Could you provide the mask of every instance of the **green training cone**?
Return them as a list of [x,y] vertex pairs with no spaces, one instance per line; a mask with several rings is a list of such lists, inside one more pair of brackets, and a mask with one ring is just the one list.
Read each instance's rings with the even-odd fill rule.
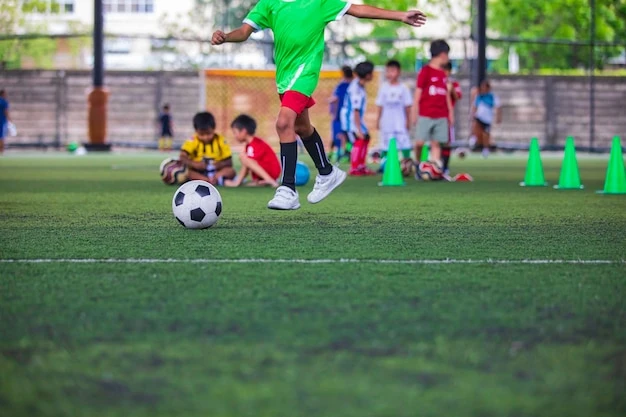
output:
[[608,164],[604,188],[602,191],[598,191],[598,193],[605,194],[626,194],[626,175],[620,140],[619,136],[615,136],[613,139],[609,162]]
[[564,156],[558,185],[553,186],[555,189],[566,190],[579,190],[584,188],[581,182],[575,151],[575,146],[573,137],[569,136],[566,141]]
[[529,154],[525,177],[523,182],[519,183],[522,186],[542,187],[547,185],[544,175],[543,168],[540,156],[540,151],[538,139],[535,137],[531,139],[529,150]]
[[421,162],[430,160],[429,159],[429,144],[427,143],[426,142],[422,148],[422,151],[420,156],[420,160]]
[[385,186],[404,186],[405,184],[403,178],[397,149],[396,140],[394,137],[390,141],[386,160],[383,175],[382,182],[378,185]]

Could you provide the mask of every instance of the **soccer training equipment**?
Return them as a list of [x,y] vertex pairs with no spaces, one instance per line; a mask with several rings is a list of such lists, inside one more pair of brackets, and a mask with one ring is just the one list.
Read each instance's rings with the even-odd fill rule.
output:
[[465,173],[461,173],[459,174],[457,174],[453,179],[452,178],[453,182],[473,182],[473,177],[469,174]]
[[194,229],[203,229],[208,228],[216,224],[222,212],[222,199],[217,189],[212,185],[207,182],[199,180],[195,180],[186,183],[179,187],[175,193],[172,202],[172,209],[175,217],[180,224],[187,228]]
[[345,181],[347,174],[343,171],[336,167],[333,167],[333,171],[328,175],[317,175],[316,177],[315,184],[312,191],[308,194],[307,199],[309,203],[314,204],[318,203],[328,196],[331,192]]
[[440,180],[442,179],[442,171],[440,167],[434,162],[424,161],[419,164],[417,168],[417,176],[421,179],[425,181],[429,181]]
[[597,192],[601,194],[626,194],[626,174],[620,141],[620,137],[616,136],[613,139],[609,162],[607,169],[604,187],[602,191]]
[[538,186],[540,187],[547,186],[547,182],[545,182],[544,172],[540,155],[540,150],[539,143],[537,138],[532,138],[529,149],[529,154],[525,177],[524,181],[519,185],[523,186],[534,187]]
[[281,186],[276,189],[275,195],[273,199],[269,201],[267,207],[274,210],[295,210],[300,208],[299,197],[298,193],[290,188],[286,186]]
[[404,177],[408,177],[412,175],[414,166],[414,162],[411,158],[406,158],[401,161],[401,166],[402,174]]
[[295,182],[296,186],[303,186],[307,184],[310,178],[310,171],[307,165],[302,162],[298,161],[296,167],[295,178]]
[[169,185],[180,184],[184,183],[188,178],[188,169],[186,165],[179,161],[171,158],[168,158],[163,161],[160,166],[160,174],[162,179],[164,183]]
[[395,138],[392,138],[389,143],[387,158],[384,165],[384,169],[382,181],[379,185],[384,186],[404,186],[405,184],[402,175],[402,168],[398,156],[397,146]]
[[574,137],[570,136],[566,140],[565,151],[558,184],[554,186],[555,189],[566,190],[579,190],[584,188],[581,182],[575,151]]

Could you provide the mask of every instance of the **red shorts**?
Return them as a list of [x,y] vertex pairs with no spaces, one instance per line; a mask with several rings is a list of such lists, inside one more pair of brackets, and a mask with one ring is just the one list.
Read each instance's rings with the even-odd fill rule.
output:
[[309,97],[299,92],[289,90],[284,93],[279,95],[281,102],[281,107],[286,107],[294,111],[299,115],[303,113],[305,109],[312,108],[315,104],[315,100],[311,97]]

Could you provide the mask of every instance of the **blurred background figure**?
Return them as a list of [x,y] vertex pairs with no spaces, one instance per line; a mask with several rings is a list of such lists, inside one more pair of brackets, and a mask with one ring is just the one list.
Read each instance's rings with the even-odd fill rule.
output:
[[342,130],[341,119],[341,112],[348,87],[353,79],[353,72],[350,66],[342,66],[341,71],[343,76],[342,81],[338,84],[329,100],[330,106],[330,112],[333,117],[331,137],[332,139],[330,151],[330,159],[339,162],[343,155],[347,144],[347,134]]
[[164,104],[161,112],[158,117],[158,122],[160,130],[160,136],[158,146],[160,151],[168,151],[172,150],[173,140],[173,127],[169,104]]
[[[447,76],[447,88],[450,98],[452,106],[452,112],[454,112],[454,108],[458,100],[462,99],[462,90],[458,81],[452,78],[451,79],[452,67],[452,63],[450,61],[442,67]],[[451,153],[451,146],[456,140],[454,123],[450,122],[449,129],[449,139],[448,143],[442,146],[442,162],[444,175],[449,175],[449,164]]]
[[473,117],[473,134],[476,139],[476,149],[481,150],[483,157],[487,157],[490,151],[491,141],[490,133],[491,127],[494,122],[498,124],[501,123],[501,116],[500,103],[498,97],[491,92],[491,87],[489,81],[485,80],[480,85],[473,103],[471,113]]
[[0,154],[4,153],[4,143],[5,139],[8,135],[8,126],[10,121],[9,110],[9,103],[6,96],[6,92],[4,89],[0,89]]
[[[410,122],[410,110],[413,102],[411,92],[405,85],[400,82],[401,72],[401,64],[396,60],[391,60],[386,63],[385,76],[386,80],[379,89],[376,101],[378,111],[377,116],[377,122],[376,126],[379,130],[379,144],[381,148],[381,156],[384,162],[388,152],[389,143],[392,138],[395,138],[397,143],[397,149],[401,151],[403,159],[410,159],[412,148],[411,140],[409,136]],[[382,172],[385,165],[381,164],[380,172]]]

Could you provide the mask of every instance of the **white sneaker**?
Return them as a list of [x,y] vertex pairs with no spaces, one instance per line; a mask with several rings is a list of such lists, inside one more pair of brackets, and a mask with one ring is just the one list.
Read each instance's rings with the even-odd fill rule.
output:
[[285,186],[281,186],[277,188],[275,195],[273,199],[269,201],[267,206],[269,209],[280,210],[295,210],[300,208],[299,197],[298,193],[290,188]]
[[333,171],[327,175],[317,175],[316,177],[315,184],[312,191],[308,194],[307,199],[309,203],[314,204],[318,203],[328,196],[331,192],[345,181],[347,174],[337,167],[333,167]]

